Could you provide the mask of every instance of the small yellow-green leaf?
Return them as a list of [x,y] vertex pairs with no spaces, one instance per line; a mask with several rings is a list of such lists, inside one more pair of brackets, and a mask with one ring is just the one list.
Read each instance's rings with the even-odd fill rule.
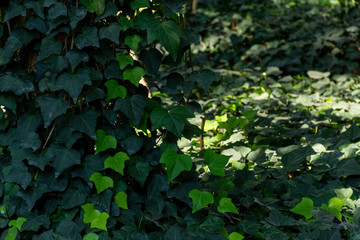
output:
[[88,203],[84,205],[83,204],[82,208],[84,211],[83,222],[86,223],[90,223],[95,219],[100,216],[100,212],[97,210],[95,208],[91,203]]
[[108,95],[106,100],[114,99],[119,97],[124,98],[126,97],[127,93],[127,91],[125,87],[118,84],[119,83],[115,80],[109,80],[104,84],[107,88]]
[[322,204],[322,207],[326,210],[330,212],[335,215],[338,220],[341,221],[342,218],[341,209],[344,206],[345,202],[340,199],[336,197],[329,199],[328,205],[324,204]]
[[305,197],[303,198],[302,199],[300,203],[299,203],[293,208],[290,211],[294,213],[299,214],[305,217],[306,220],[309,220],[312,216],[313,205],[313,201],[309,198]]
[[101,173],[97,172],[96,172],[91,175],[90,179],[95,185],[97,190],[97,194],[99,194],[103,191],[109,188],[114,186],[114,182],[113,181],[110,177],[104,176]]
[[109,219],[109,214],[108,214],[105,212],[102,213],[98,216],[100,217],[98,217],[92,221],[90,227],[93,228],[101,229],[107,231],[107,227],[106,226],[108,217]]
[[129,49],[132,49],[136,54],[138,50],[138,46],[142,39],[141,38],[139,35],[135,35],[131,36],[127,36],[124,41],[125,44],[131,48]]
[[229,240],[240,240],[244,239],[244,236],[239,233],[235,232],[233,232],[229,235],[228,239],[229,237]]
[[133,58],[130,55],[120,54],[118,55],[117,55],[116,59],[118,62],[121,70],[123,70],[126,66],[130,65],[132,66],[134,62]]
[[21,227],[23,224],[23,223],[27,221],[27,219],[23,217],[20,217],[15,220],[11,220],[8,225],[11,227],[12,227],[12,226],[17,228],[20,233],[21,231]]
[[146,74],[144,69],[138,66],[135,67],[131,69],[128,69],[123,72],[123,78],[124,80],[128,80],[132,83],[137,87],[139,86],[139,82],[142,76],[144,76]]
[[230,158],[230,156],[220,155],[222,154],[216,154],[213,150],[209,149],[205,151],[204,158],[205,162],[207,163],[212,174],[219,176],[225,176],[225,172],[224,172],[226,164],[227,164]]
[[123,152],[118,152],[120,153],[116,153],[114,157],[111,156],[106,159],[104,163],[105,167],[106,168],[110,168],[119,173],[122,175],[124,175],[124,173],[125,161],[130,159],[128,155],[127,154]]
[[218,212],[224,213],[225,212],[229,212],[237,214],[239,214],[239,213],[236,207],[232,202],[232,199],[230,198],[222,198],[219,202],[219,204],[217,208]]
[[96,146],[96,153],[98,153],[106,150],[110,148],[116,149],[117,142],[116,140],[113,136],[109,135],[106,135],[105,131],[104,131],[100,129],[96,131],[96,139],[97,137]]
[[127,200],[127,194],[124,192],[120,192],[116,194],[115,198],[115,202],[119,207],[124,209],[128,209]]
[[99,236],[97,234],[93,233],[90,233],[86,234],[83,238],[83,240],[98,240],[99,238]]
[[11,227],[13,228],[10,228],[7,234],[7,235],[4,240],[15,240],[17,235],[18,231],[16,227]]

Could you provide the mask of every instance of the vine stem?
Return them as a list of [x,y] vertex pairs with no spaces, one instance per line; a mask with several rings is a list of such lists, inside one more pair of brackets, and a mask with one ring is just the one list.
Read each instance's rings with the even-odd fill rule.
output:
[[201,120],[202,118],[201,128],[202,134],[201,132],[200,139],[200,149],[203,150],[204,150],[204,136],[203,136],[205,121],[206,121],[206,117],[202,117]]
[[54,129],[55,128],[57,119],[55,119],[55,121],[49,134],[45,142],[45,143],[42,148],[43,150],[45,148],[49,140],[53,133]]
[[11,22],[7,21],[7,25],[9,33],[10,37],[11,35],[11,30],[10,23]]

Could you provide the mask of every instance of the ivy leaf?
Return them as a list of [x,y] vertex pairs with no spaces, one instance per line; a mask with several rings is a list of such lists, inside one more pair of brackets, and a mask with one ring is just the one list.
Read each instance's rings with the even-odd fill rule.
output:
[[120,208],[124,209],[128,209],[127,200],[127,194],[124,192],[120,192],[116,194],[115,198],[115,202]]
[[97,119],[99,115],[95,110],[90,108],[86,110],[80,114],[73,116],[70,121],[70,127],[73,131],[77,130],[78,131],[86,134],[91,138],[95,140],[96,138],[95,128],[96,128]]
[[125,31],[130,28],[134,26],[134,22],[130,19],[129,19],[125,16],[121,16],[119,20],[120,20],[120,23],[123,30]]
[[114,157],[111,156],[106,159],[104,163],[105,168],[110,168],[119,173],[122,175],[124,175],[125,160],[126,161],[130,159],[128,155],[126,153],[122,152],[117,152]]
[[31,173],[29,171],[28,167],[21,161],[17,161],[11,160],[13,161],[11,170],[10,171],[9,175],[6,180],[10,182],[13,182],[19,184],[24,190],[31,183],[32,177]]
[[244,239],[244,236],[239,233],[235,232],[233,232],[229,235],[228,239],[229,237],[229,240],[240,240]]
[[105,212],[102,213],[98,216],[100,217],[98,217],[92,221],[90,227],[93,228],[101,229],[102,230],[107,231],[107,226],[106,228],[107,222],[108,217],[109,219],[109,214]]
[[5,12],[6,14],[4,18],[3,17],[3,22],[9,21],[11,19],[20,15],[22,16],[26,16],[26,8],[22,5],[16,2],[10,1],[9,4],[10,2],[9,6]]
[[89,61],[89,57],[87,53],[83,51],[68,50],[65,56],[68,61],[69,61],[71,68],[72,72],[74,72],[75,71],[77,66],[82,62],[86,62]]
[[4,240],[16,240],[16,237],[18,232],[17,228],[13,227],[11,229],[10,227],[7,233],[7,235]]
[[337,219],[341,222],[342,215],[341,212],[341,208],[344,206],[345,202],[336,197],[334,197],[329,200],[328,205],[324,204],[322,204],[322,208],[330,212],[335,215]]
[[222,198],[221,200],[220,198],[219,204],[217,208],[218,212],[224,213],[225,212],[229,212],[237,214],[239,214],[239,213],[236,207],[232,202],[232,199],[230,198]]
[[136,10],[140,8],[150,7],[149,1],[147,0],[132,0],[130,4],[131,8],[134,10]]
[[144,76],[146,73],[143,68],[137,66],[131,69],[128,69],[123,72],[123,78],[124,80],[128,80],[132,83],[137,87],[139,86],[139,82],[142,76]]
[[167,149],[162,155],[160,161],[160,163],[164,163],[166,166],[167,170],[168,182],[172,181],[174,179],[182,172],[186,170],[186,171],[190,171],[192,166],[192,160],[190,156],[183,154],[178,154],[174,151],[170,149]]
[[[99,31],[99,35],[100,39],[107,39],[119,45],[119,40],[121,28],[119,24],[115,22],[101,28]],[[125,39],[125,43],[126,45],[126,41]]]
[[79,164],[80,164],[81,160],[81,157],[79,152],[75,150],[71,149],[68,148],[59,144],[52,144],[49,148],[54,154],[54,159],[53,157],[52,161],[55,171],[55,175],[56,177],[60,175],[64,170],[74,165]]
[[217,80],[217,78],[215,74],[212,70],[208,69],[204,69],[204,70],[192,72],[189,79],[186,81],[184,91],[185,95],[188,96],[190,95],[191,91],[194,87],[196,85],[197,85],[202,88],[206,92],[204,93],[208,93],[211,83]]
[[134,94],[131,98],[127,97],[126,99],[118,99],[115,103],[114,110],[119,110],[124,114],[137,126],[139,125],[142,119],[144,114],[144,110],[146,106],[146,100],[144,96],[138,94]]
[[128,174],[134,178],[140,183],[141,187],[144,187],[145,180],[146,180],[149,174],[149,173],[152,169],[152,167],[146,162],[139,162],[134,166],[130,167],[127,171]]
[[59,55],[62,50],[62,46],[61,42],[60,42],[49,36],[45,38],[42,39],[40,49],[39,55],[37,59],[38,62],[52,55]]
[[104,84],[107,88],[108,93],[106,101],[107,100],[109,100],[114,99],[119,97],[124,98],[126,97],[127,93],[127,91],[125,87],[118,84],[119,83],[115,80],[109,80]]
[[312,200],[309,198],[305,197],[303,198],[302,199],[300,203],[299,203],[293,208],[290,211],[301,215],[304,216],[306,220],[309,220],[312,216],[313,205],[314,205]]
[[11,227],[12,227],[12,226],[17,228],[19,232],[21,232],[21,228],[23,224],[23,223],[27,221],[27,219],[23,217],[20,217],[15,220],[11,220],[8,225]]
[[283,163],[285,168],[289,171],[294,171],[300,167],[300,163],[308,156],[312,155],[316,153],[311,146],[307,146],[305,147],[296,149],[290,152],[283,155],[281,160]]
[[40,108],[44,122],[44,127],[47,128],[52,122],[55,118],[63,114],[67,111],[68,107],[68,104],[64,99],[60,98],[53,97],[53,96],[49,94],[46,94],[41,98],[40,103]]
[[129,46],[131,50],[133,50],[136,54],[138,50],[138,46],[142,39],[141,38],[139,35],[135,35],[131,36],[127,36],[124,41],[125,44]]
[[75,29],[79,22],[86,17],[87,13],[87,9],[83,6],[78,7],[72,6],[69,11],[70,23],[70,25],[71,29]]
[[100,173],[98,172],[96,172],[92,174],[90,178],[91,181],[94,182],[94,183],[96,187],[98,196],[102,191],[103,191],[109,188],[114,186],[114,182],[113,181],[110,177],[104,176]]
[[194,114],[189,110],[185,107],[181,106],[176,106],[171,108],[169,112],[161,108],[156,108],[151,112],[150,117],[152,125],[152,130],[158,129],[162,126],[163,126],[169,131],[179,138],[180,139],[183,131],[186,119],[194,117]]
[[35,90],[33,83],[27,79],[23,77],[15,76],[12,73],[8,72],[7,73],[0,75],[0,92],[6,92],[10,91],[12,92],[16,95],[20,95],[31,92]]
[[148,49],[141,50],[140,57],[142,61],[145,65],[146,67],[146,71],[151,74],[156,74],[158,71],[160,67],[162,60],[163,55],[162,54],[160,51],[155,48],[152,48]]
[[67,72],[60,75],[57,80],[56,84],[56,88],[59,89],[63,89],[68,92],[71,97],[73,98],[74,102],[76,102],[81,92],[84,85],[91,85],[91,79],[90,70],[87,68],[82,68],[73,73],[71,73]]
[[37,1],[28,1],[25,3],[25,7],[31,9],[33,9],[36,15],[40,17],[40,18],[44,20],[45,19],[43,11],[43,8],[44,0],[41,0]]
[[190,191],[189,196],[192,200],[193,204],[193,208],[192,213],[194,213],[208,205],[214,203],[214,199],[213,195],[209,192],[205,191],[201,191],[197,189],[194,189]]
[[126,66],[130,65],[132,66],[134,62],[133,58],[130,55],[120,54],[118,55],[117,55],[116,59],[118,62],[121,70],[123,70]]
[[219,154],[216,154],[213,150],[209,149],[208,148],[205,152],[204,157],[205,162],[207,163],[212,174],[219,176],[225,176],[225,172],[224,171],[225,167],[229,160],[231,156],[227,156]]
[[182,30],[174,21],[168,20],[164,21],[159,24],[155,24],[151,22],[148,24],[150,24],[147,32],[147,39],[148,43],[151,43],[157,40],[161,43],[170,54],[175,62],[177,57],[177,56],[180,45],[180,39],[183,35],[183,31]]
[[99,236],[97,234],[93,233],[86,233],[88,234],[84,235],[83,240],[98,240],[99,238]]
[[90,13],[92,13],[94,12],[99,16],[104,13],[105,9],[105,0],[80,0],[80,1],[87,9]]
[[96,145],[96,153],[98,153],[106,150],[110,148],[116,149],[117,142],[116,140],[113,136],[109,135],[106,135],[105,131],[104,131],[100,129],[96,131],[96,140],[97,138]]
[[96,27],[86,27],[88,28],[84,28],[81,34],[78,34],[75,38],[75,44],[80,50],[84,48],[85,47],[91,46],[95,47],[99,47],[99,42],[98,31]]

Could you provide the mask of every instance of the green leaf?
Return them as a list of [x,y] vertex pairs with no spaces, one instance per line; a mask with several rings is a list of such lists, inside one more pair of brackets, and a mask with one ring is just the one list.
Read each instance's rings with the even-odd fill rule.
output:
[[[18,161],[12,160],[12,167],[10,171],[9,175],[6,180],[9,182],[13,182],[19,184],[23,189],[27,189],[25,188],[28,187],[32,180],[32,176],[28,168],[22,161]],[[24,156],[27,157],[29,156]]]
[[329,199],[328,205],[324,204],[322,204],[323,209],[324,209],[330,212],[335,215],[338,220],[341,221],[342,218],[341,209],[344,206],[345,202],[336,197]]
[[112,136],[110,135],[106,135],[105,131],[104,131],[100,129],[96,131],[96,140],[97,138],[96,145],[96,153],[98,153],[106,150],[111,148],[115,149],[117,144],[117,143],[116,139]]
[[[119,40],[121,28],[119,24],[115,22],[113,22],[106,26],[102,27],[99,31],[99,38],[102,39],[107,39],[119,45]],[[126,38],[125,40],[125,45],[126,43]]]
[[164,21],[159,24],[155,24],[151,22],[147,32],[147,37],[148,43],[151,43],[157,40],[161,43],[170,54],[175,62],[177,57],[177,56],[180,45],[180,39],[183,35],[183,32],[181,28],[174,21],[168,20]]
[[129,160],[130,159],[128,155],[126,153],[122,152],[117,152],[114,157],[111,156],[106,159],[104,163],[105,168],[109,168],[114,170],[122,175],[124,175],[125,161]]
[[158,129],[162,126],[163,126],[169,131],[179,138],[180,139],[183,131],[186,119],[194,117],[193,113],[185,107],[181,106],[176,106],[171,108],[169,112],[161,108],[156,108],[151,112],[150,117],[152,125],[152,130]]
[[74,6],[72,6],[69,11],[70,23],[70,25],[71,29],[75,29],[79,22],[85,18],[87,14],[87,9],[83,6],[79,6],[78,8]]
[[44,17],[43,8],[44,0],[40,0],[38,1],[28,1],[25,3],[25,7],[31,9],[33,9],[36,15],[40,17],[42,19],[46,18]]
[[134,26],[134,22],[130,19],[129,19],[125,16],[120,16],[120,23],[123,30],[125,31],[130,28]]
[[135,166],[131,166],[127,171],[128,174],[134,178],[140,183],[141,187],[144,187],[145,180],[146,180],[149,174],[149,173],[152,169],[152,167],[146,162],[137,162]]
[[11,19],[20,15],[22,16],[26,16],[26,10],[24,6],[12,1],[9,2],[9,7],[6,9],[5,14],[6,12],[4,19],[3,17],[3,22],[9,21]]
[[21,232],[21,228],[23,224],[23,223],[27,221],[27,219],[23,217],[20,217],[15,220],[11,220],[8,225],[11,227],[12,227],[12,226],[17,228],[19,232]]
[[300,168],[300,164],[306,157],[317,153],[313,150],[311,146],[307,146],[305,147],[296,149],[282,156],[282,161],[285,167],[288,171],[294,171]]
[[302,199],[300,203],[299,203],[293,208],[290,211],[301,215],[305,217],[306,220],[308,220],[312,217],[313,205],[314,207],[313,201],[309,198],[305,197],[303,198]]
[[138,46],[139,44],[142,40],[140,36],[138,35],[134,35],[132,36],[127,36],[124,41],[125,44],[129,46],[131,50],[133,50],[136,54],[138,50]]
[[6,238],[5,236],[5,240],[15,240],[18,232],[17,228],[13,227],[9,229]]
[[16,95],[20,95],[31,92],[36,90],[35,89],[33,83],[24,77],[14,76],[11,72],[7,72],[1,75],[0,76],[0,92],[7,92],[11,91],[12,92]]
[[224,172],[226,164],[227,164],[230,158],[230,156],[220,155],[222,154],[216,154],[213,150],[209,149],[208,148],[205,152],[204,157],[205,162],[207,163],[212,174],[219,176],[225,176],[225,172]]
[[105,9],[105,0],[80,0],[80,1],[87,9],[90,13],[92,13],[94,12],[99,16],[104,13]]
[[148,0],[132,0],[130,4],[131,8],[134,10],[140,9],[141,8],[150,7],[150,5]]
[[229,212],[237,214],[239,214],[239,213],[236,207],[232,202],[232,199],[230,198],[221,198],[217,207],[218,212],[224,213],[225,212]]
[[137,94],[136,94],[131,97],[132,98],[126,97],[126,99],[118,99],[115,103],[114,110],[119,110],[124,114],[137,126],[140,124],[142,119],[144,115],[144,110],[146,106],[146,100],[144,96]]
[[62,50],[62,46],[61,42],[60,42],[49,36],[45,38],[42,39],[40,49],[39,55],[37,59],[38,62],[52,55],[59,55]]
[[74,165],[80,164],[81,160],[81,157],[79,152],[73,149],[70,149],[66,147],[59,144],[52,144],[49,148],[54,154],[54,159],[53,157],[52,161],[55,171],[55,176],[59,176],[64,170]]
[[144,69],[138,66],[135,67],[130,69],[125,70],[123,73],[123,78],[124,80],[128,80],[132,83],[137,87],[139,86],[139,82],[142,76],[144,76],[146,73]]
[[163,56],[161,52],[155,48],[149,48],[151,49],[146,49],[142,50],[140,54],[140,58],[145,65],[146,67],[146,71],[151,74],[153,74],[155,75],[159,70],[162,60]]
[[172,150],[171,149],[167,149],[162,155],[160,161],[160,163],[164,163],[166,166],[167,170],[168,182],[172,181],[174,179],[182,172],[186,170],[186,171],[190,171],[192,166],[192,160],[190,156],[183,154],[178,154]]
[[65,56],[68,61],[69,61],[71,68],[72,72],[74,72],[75,71],[77,66],[82,62],[86,62],[89,61],[89,57],[87,53],[83,51],[69,50],[66,54]]
[[46,94],[41,98],[40,103],[40,108],[44,122],[44,127],[46,128],[51,124],[54,119],[63,114],[67,111],[68,107],[68,103],[63,99],[61,98],[57,98],[49,94]]
[[217,78],[215,74],[212,70],[208,69],[204,69],[204,70],[192,72],[189,79],[186,81],[184,91],[185,95],[188,96],[190,95],[191,91],[194,87],[196,85],[197,85],[202,88],[206,92],[204,93],[208,93],[211,83],[217,80]]
[[97,172],[96,172],[91,175],[90,179],[95,185],[97,190],[97,194],[99,194],[103,191],[109,188],[114,186],[114,182],[113,181],[110,177],[104,176],[101,173]]
[[90,46],[95,47],[99,47],[99,39],[97,29],[96,27],[87,27],[82,30],[82,32],[75,37],[75,44],[80,50],[86,47]]
[[83,240],[98,240],[99,238],[99,236],[97,234],[93,233],[86,233],[88,234],[84,235]]
[[192,213],[194,213],[208,205],[214,203],[214,199],[213,195],[209,192],[205,191],[201,191],[197,189],[192,189],[194,190],[190,191],[189,196],[192,200],[193,204],[193,208]]
[[229,235],[228,239],[229,237],[229,240],[240,240],[244,239],[244,236],[237,232],[233,232]]
[[49,19],[50,20],[54,21],[57,18],[63,16],[67,16],[67,8],[65,4],[60,2],[57,3],[49,9],[48,13]]
[[120,97],[123,98],[125,98],[127,94],[127,91],[125,87],[118,84],[119,83],[115,80],[109,80],[104,84],[107,88],[108,93],[106,101],[107,100],[109,100]]
[[71,130],[75,131],[77,130],[78,131],[86,134],[91,138],[95,140],[96,138],[95,128],[96,128],[97,119],[99,116],[98,112],[97,112],[93,109],[90,108],[77,115],[73,116],[72,117],[70,121],[70,126]]
[[117,55],[116,59],[118,62],[121,70],[123,70],[126,66],[130,65],[132,66],[134,62],[133,58],[130,55],[120,54],[118,55]]
[[68,92],[71,97],[73,98],[74,102],[76,102],[81,92],[84,85],[91,85],[91,79],[90,70],[87,68],[83,68],[79,69],[74,73],[65,72],[59,76],[56,83],[56,87],[58,90],[63,89]]
[[90,227],[93,228],[101,229],[102,230],[107,231],[107,226],[106,228],[107,222],[108,217],[109,219],[109,214],[105,212],[102,213],[98,216],[100,217],[98,217],[92,221]]
[[120,208],[124,209],[128,209],[127,200],[127,194],[124,192],[120,192],[116,194],[115,198],[115,202]]
[[353,194],[353,192],[352,188],[342,188],[338,189],[334,189],[335,193],[336,193],[337,197],[343,201],[347,201]]

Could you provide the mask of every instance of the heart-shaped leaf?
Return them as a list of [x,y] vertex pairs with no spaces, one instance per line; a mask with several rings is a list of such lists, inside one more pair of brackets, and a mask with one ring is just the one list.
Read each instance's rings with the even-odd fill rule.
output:
[[106,224],[107,224],[107,220],[109,217],[109,215],[105,212],[101,213],[101,212],[95,209],[95,207],[90,203],[88,203],[84,205],[83,204],[82,209],[83,209],[85,213],[84,212],[83,222],[86,223],[91,223],[90,227],[92,228],[96,228],[101,229],[107,231]]
[[134,62],[133,58],[130,55],[120,54],[118,55],[117,55],[116,59],[118,62],[121,70],[123,70],[126,66],[130,65],[132,66]]
[[136,54],[138,50],[138,46],[142,39],[141,38],[139,35],[134,35],[132,36],[127,36],[124,41],[125,44],[130,47],[130,49],[134,51]]
[[209,192],[205,191],[201,191],[197,189],[194,189],[189,192],[189,196],[192,200],[193,204],[193,208],[192,213],[194,213],[208,205],[214,203],[214,199],[213,195]]
[[341,221],[342,216],[341,211],[342,207],[344,206],[345,202],[336,197],[329,199],[328,205],[324,204],[322,204],[322,207],[326,210],[330,212],[335,215],[338,220]]
[[97,172],[96,172],[91,175],[90,179],[95,185],[97,190],[97,194],[99,194],[103,191],[109,188],[114,186],[114,182],[113,181],[110,177],[104,176],[101,173]]
[[98,240],[99,238],[99,236],[97,234],[93,233],[86,233],[88,234],[84,235],[83,240]]
[[103,212],[98,216],[100,217],[98,217],[92,221],[90,227],[93,228],[101,229],[102,230],[107,231],[107,226],[106,228],[107,222],[108,217],[109,219],[109,214],[105,212]]
[[107,88],[108,93],[106,101],[107,100],[109,100],[120,97],[123,98],[125,98],[127,94],[127,91],[125,87],[118,84],[119,83],[115,80],[109,80],[104,84]]
[[224,213],[225,212],[229,212],[237,214],[239,214],[239,213],[236,207],[232,202],[232,199],[230,198],[224,198],[220,199],[220,200],[217,208],[218,212]]
[[40,103],[40,108],[44,121],[44,127],[47,128],[55,118],[65,113],[68,107],[68,103],[63,99],[54,97],[50,94],[46,94],[41,98]]
[[97,138],[96,145],[96,153],[98,153],[106,150],[111,148],[115,149],[117,144],[117,143],[116,139],[112,136],[110,135],[106,135],[105,131],[104,131],[100,129],[96,131],[96,140]]
[[134,10],[136,10],[140,8],[150,7],[149,0],[132,0],[130,4],[131,8]]
[[127,200],[127,194],[124,192],[120,192],[116,194],[115,198],[115,202],[120,208],[124,209],[128,209]]
[[233,232],[229,235],[228,239],[231,240],[240,240],[244,239],[244,236],[239,233],[235,232]]
[[23,224],[23,223],[27,221],[27,219],[23,217],[20,217],[15,220],[11,220],[8,225],[11,227],[12,227],[12,226],[17,228],[20,233],[21,231],[21,227]]
[[192,166],[192,160],[190,156],[183,154],[178,154],[172,150],[171,149],[167,149],[162,155],[160,161],[160,163],[164,163],[166,166],[167,170],[168,182],[172,181],[174,179],[183,171],[190,171]]
[[124,80],[128,80],[132,83],[137,87],[139,86],[139,82],[142,76],[144,76],[146,73],[144,69],[138,66],[135,67],[131,69],[128,69],[123,72],[123,78]]
[[213,150],[209,149],[208,148],[205,152],[204,157],[205,162],[207,163],[212,174],[219,176],[225,176],[225,172],[224,171],[225,167],[228,162],[230,158],[230,156],[227,156],[215,153]]
[[300,203],[299,203],[293,208],[290,211],[301,215],[304,216],[306,220],[309,220],[312,216],[313,205],[314,205],[312,200],[309,198],[305,197],[303,198],[302,199]]
[[124,175],[124,173],[125,161],[130,159],[128,155],[126,153],[122,152],[117,152],[114,157],[111,156],[106,159],[104,163],[105,167],[106,168],[110,168],[119,173],[122,175]]

